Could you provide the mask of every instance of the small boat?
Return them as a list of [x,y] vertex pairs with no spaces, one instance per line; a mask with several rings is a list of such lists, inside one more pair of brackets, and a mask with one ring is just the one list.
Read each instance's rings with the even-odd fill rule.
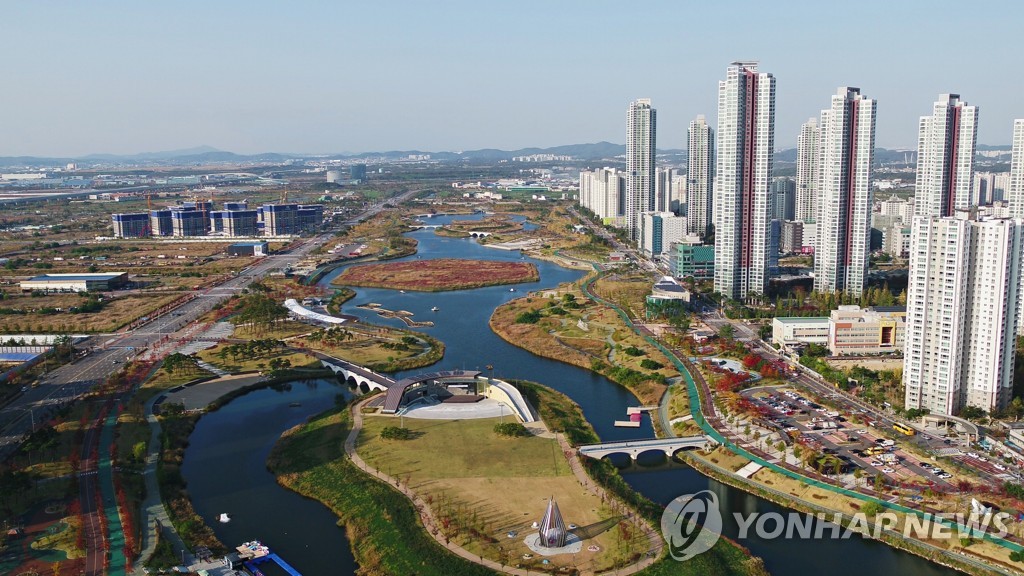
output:
[[218,521],[222,523],[226,523],[230,522],[230,518],[228,514],[227,513],[223,513],[218,516]]
[[515,289],[514,288],[510,288],[509,291],[510,292],[515,292]]
[[431,311],[435,312],[439,311],[439,308],[436,306],[435,306],[431,308]]
[[401,295],[402,294],[403,294],[407,293],[403,290],[400,290]]
[[301,407],[301,403],[299,402],[293,402],[289,404],[289,407],[295,408],[296,407]]

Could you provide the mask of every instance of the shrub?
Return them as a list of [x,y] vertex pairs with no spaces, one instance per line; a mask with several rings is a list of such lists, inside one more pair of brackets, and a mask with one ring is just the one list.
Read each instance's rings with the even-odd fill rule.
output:
[[387,426],[381,430],[380,435],[381,439],[394,440],[408,440],[414,437],[412,430],[393,426]]
[[499,423],[494,426],[494,432],[500,436],[511,437],[511,438],[529,436],[530,432],[522,424],[515,422],[510,422],[508,423]]
[[658,370],[664,367],[664,365],[656,361],[646,358],[641,361],[640,365],[642,368],[652,370]]
[[634,346],[631,346],[622,350],[624,353],[630,356],[636,357],[645,355],[644,351]]
[[528,311],[520,314],[515,318],[515,323],[524,324],[536,324],[541,318],[540,312],[536,311]]

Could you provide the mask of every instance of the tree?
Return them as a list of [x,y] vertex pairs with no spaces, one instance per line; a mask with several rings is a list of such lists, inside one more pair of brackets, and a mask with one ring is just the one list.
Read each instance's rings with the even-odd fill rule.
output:
[[987,415],[986,411],[978,407],[969,405],[963,408],[960,413],[961,417],[969,420],[973,420],[985,418]]
[[726,323],[719,328],[718,333],[719,337],[726,340],[732,340],[735,335],[735,329],[733,325],[729,323]]

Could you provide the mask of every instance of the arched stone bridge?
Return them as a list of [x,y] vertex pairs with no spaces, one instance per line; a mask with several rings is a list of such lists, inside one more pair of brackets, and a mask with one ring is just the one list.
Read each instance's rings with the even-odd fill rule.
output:
[[599,459],[612,454],[628,454],[633,461],[642,453],[652,451],[660,451],[670,458],[677,452],[681,450],[699,449],[706,450],[714,447],[718,442],[707,436],[693,436],[689,437],[634,440],[587,445],[583,445],[578,448],[579,454],[592,458]]
[[318,358],[323,366],[331,370],[337,375],[350,384],[372,390],[385,391],[395,383],[393,379],[352,363],[313,350],[312,354]]

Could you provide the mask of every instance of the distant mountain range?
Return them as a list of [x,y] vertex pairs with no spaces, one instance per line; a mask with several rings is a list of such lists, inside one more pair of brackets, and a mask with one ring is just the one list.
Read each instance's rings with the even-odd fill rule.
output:
[[[375,152],[356,154],[313,154],[267,153],[243,155],[206,146],[169,151],[141,153],[132,155],[94,154],[78,157],[53,158],[24,156],[14,157],[0,157],[0,167],[61,167],[69,163],[78,163],[84,166],[106,165],[117,166],[142,165],[171,165],[269,163],[283,163],[290,160],[334,159],[339,160],[366,158],[371,159],[396,160],[428,155],[433,160],[444,161],[492,162],[510,160],[514,157],[541,154],[570,156],[586,162],[625,156],[625,145],[606,142],[595,143],[566,145],[547,148],[535,147],[509,151],[494,149],[487,149],[453,152],[437,152],[414,150]],[[908,157],[913,158],[915,151],[878,148],[875,154],[876,163],[899,162]],[[781,163],[792,163],[796,161],[797,152],[795,148],[776,151],[775,160]],[[1010,151],[1010,145],[978,145],[978,151]],[[685,150],[673,149],[659,149],[659,155],[685,156]]]

